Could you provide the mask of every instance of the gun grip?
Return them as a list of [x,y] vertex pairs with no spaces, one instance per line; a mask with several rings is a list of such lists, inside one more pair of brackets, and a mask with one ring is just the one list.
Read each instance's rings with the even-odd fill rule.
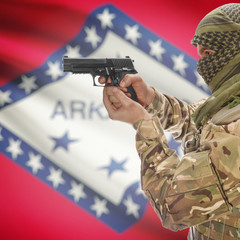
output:
[[131,99],[132,99],[137,102],[138,102],[138,99],[135,91],[133,87],[132,86],[131,84],[127,89],[128,89],[128,91],[131,95]]

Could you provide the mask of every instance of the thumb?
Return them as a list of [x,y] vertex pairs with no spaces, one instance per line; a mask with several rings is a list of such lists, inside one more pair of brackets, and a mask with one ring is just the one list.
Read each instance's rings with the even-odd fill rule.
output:
[[132,85],[133,79],[131,76],[132,75],[126,74],[120,83],[120,86],[123,87],[127,87],[131,85]]
[[113,94],[116,98],[123,106],[128,104],[130,102],[128,101],[132,101],[130,98],[125,95],[122,91],[117,88],[113,88]]
[[123,87],[129,87],[129,86],[134,84],[135,83],[140,81],[141,79],[139,75],[137,74],[126,74],[120,83],[120,86]]

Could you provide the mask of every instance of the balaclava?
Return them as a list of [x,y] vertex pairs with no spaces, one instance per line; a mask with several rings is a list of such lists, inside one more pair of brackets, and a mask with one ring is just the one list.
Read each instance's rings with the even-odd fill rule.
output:
[[208,14],[202,19],[197,28],[191,43],[195,46],[198,44],[215,51],[215,53],[200,59],[197,64],[197,69],[199,73],[203,78],[209,87],[213,95],[202,105],[197,109],[193,115],[193,119],[198,127],[199,126],[203,125],[219,110],[226,105],[235,100],[240,93],[240,4],[234,3],[221,6]]

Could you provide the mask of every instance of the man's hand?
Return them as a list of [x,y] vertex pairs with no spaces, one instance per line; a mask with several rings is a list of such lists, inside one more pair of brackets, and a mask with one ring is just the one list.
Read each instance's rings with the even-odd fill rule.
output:
[[130,87],[128,86],[132,85],[137,95],[139,103],[144,107],[146,107],[151,103],[153,99],[155,94],[153,88],[149,87],[143,80],[139,75],[135,74],[127,74],[120,83],[120,87],[125,88]]
[[[151,119],[151,115],[145,110],[143,106],[129,98],[129,97],[125,95],[123,91],[116,87],[105,87],[103,93],[103,102],[108,112],[110,118],[114,120],[118,120],[124,122],[132,124],[140,120],[147,120]],[[111,98],[115,98],[119,105],[118,107],[115,106],[110,99]]]
[[[139,75],[135,74],[127,74],[125,76],[120,83],[120,87],[123,92],[128,96],[131,97],[129,93],[127,91],[127,86],[128,88],[131,84],[132,85],[137,95],[138,101],[144,108],[148,106],[152,101],[154,97],[155,94],[153,88],[149,87],[143,80]],[[120,103],[112,96],[110,98],[110,100],[117,108],[120,107]],[[105,78],[100,76],[99,81],[102,84],[106,83],[105,82]],[[111,94],[110,91],[108,95],[112,95]],[[111,80],[109,79],[106,84]]]

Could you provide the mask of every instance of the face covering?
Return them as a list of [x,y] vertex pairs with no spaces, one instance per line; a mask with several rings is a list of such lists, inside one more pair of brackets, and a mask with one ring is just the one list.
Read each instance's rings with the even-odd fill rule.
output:
[[192,117],[197,126],[198,127],[202,126],[218,111],[223,107],[235,100],[240,94],[240,4],[235,4],[233,3],[224,5],[214,10],[205,16],[199,24],[191,43],[195,46],[201,45],[215,51],[215,53],[201,58],[197,63],[197,70],[211,90],[212,96],[195,111]]

